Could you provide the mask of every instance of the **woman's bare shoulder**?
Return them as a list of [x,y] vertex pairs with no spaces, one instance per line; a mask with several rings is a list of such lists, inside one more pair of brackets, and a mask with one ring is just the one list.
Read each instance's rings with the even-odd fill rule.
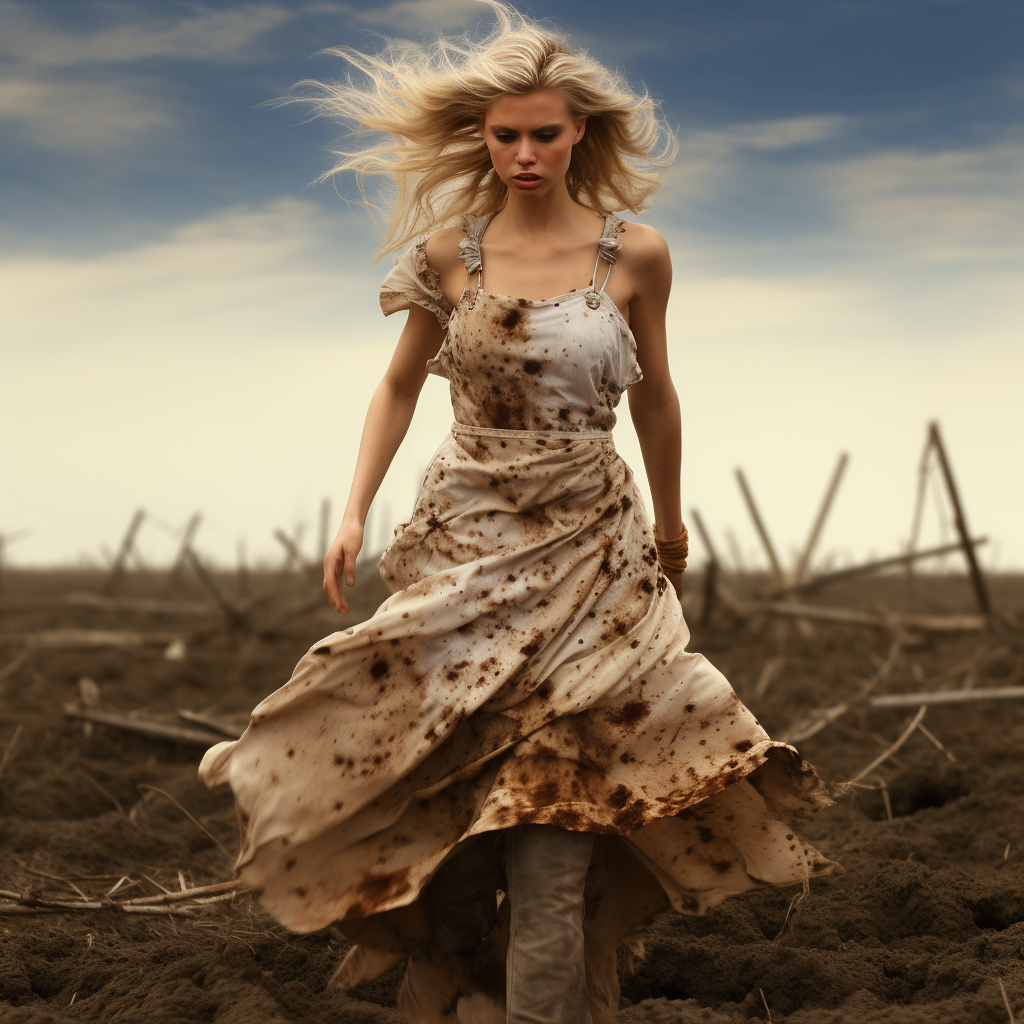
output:
[[670,269],[671,264],[668,243],[662,234],[651,226],[637,222],[623,222],[619,237],[621,244],[621,256],[628,260],[629,264],[639,270],[645,271]]
[[459,244],[464,236],[462,229],[457,227],[450,227],[435,232],[427,240],[425,250],[429,266],[443,276],[459,264]]

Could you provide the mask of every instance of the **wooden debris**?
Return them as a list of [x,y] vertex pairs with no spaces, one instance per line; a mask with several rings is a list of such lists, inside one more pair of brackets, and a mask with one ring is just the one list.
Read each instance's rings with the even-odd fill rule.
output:
[[184,889],[178,892],[169,892],[154,896],[142,896],[122,901],[124,906],[152,905],[189,900],[202,896],[207,896],[218,893],[232,892],[241,886],[241,880],[231,880],[189,889]]
[[113,803],[119,814],[123,817],[128,817],[121,803],[104,787],[83,770],[81,767],[77,767],[78,773],[99,792]]
[[869,703],[873,708],[894,708],[914,706],[926,706],[942,704],[953,704],[984,700],[1007,700],[1024,699],[1024,686],[1002,686],[989,688],[976,688],[918,693],[894,694],[882,695],[872,698]]
[[897,632],[904,630],[943,633],[972,632],[985,630],[988,626],[988,618],[978,615],[935,615],[893,614],[884,616],[859,610],[837,607],[778,602],[766,602],[752,606],[754,610],[761,611],[774,615],[808,619],[844,625],[860,626]]
[[2,758],[0,758],[0,775],[2,775],[4,769],[8,763],[23,729],[22,725],[19,723],[16,727],[12,736],[5,748]]
[[810,559],[819,538],[847,464],[849,456],[844,451],[840,455],[813,526],[795,567],[793,573],[794,582],[798,583],[805,578]]
[[[907,565],[915,561],[938,556],[961,550],[962,544],[955,543],[902,555],[888,557],[867,562],[841,570],[814,576],[805,580],[790,583],[775,590],[776,595],[811,592],[833,583],[875,573],[901,565]],[[982,546],[988,542],[988,537],[980,537],[969,542],[975,547]]]
[[759,675],[753,691],[753,696],[758,699],[763,697],[771,684],[781,671],[785,664],[785,656],[777,656],[766,661]]
[[15,658],[6,665],[0,668],[0,681],[12,675],[20,669],[28,661],[28,652],[25,652]]
[[902,746],[917,728],[926,713],[927,707],[922,705],[914,718],[897,740],[893,744],[866,767],[849,780],[849,784],[855,784],[871,773],[883,763]]
[[734,471],[743,496],[759,537],[766,552],[773,577],[777,584],[781,585],[784,580],[784,574],[748,484],[741,468],[737,467]]
[[83,707],[76,703],[64,703],[63,711],[66,717],[87,721],[136,733],[150,738],[209,747],[221,737],[208,731],[202,732],[159,721]]
[[188,553],[192,548],[194,539],[202,520],[201,513],[195,512],[186,525],[177,554],[168,572],[168,588],[174,583],[188,560]]
[[709,534],[697,509],[691,506],[690,513],[690,517],[696,528],[698,534],[708,553],[709,561],[719,566],[722,564],[711,540]]
[[953,753],[929,730],[923,724],[923,722],[918,722],[918,729],[932,744],[946,756],[949,761],[954,763],[958,760]]
[[179,634],[163,632],[147,632],[68,628],[29,632],[0,633],[0,642],[21,642],[33,649],[54,649],[84,647],[116,647],[165,646],[177,638]]
[[122,900],[116,900],[105,897],[94,899],[68,900],[56,900],[10,890],[0,890],[0,914],[49,913],[57,912],[109,910],[124,913],[149,914],[170,914],[189,917],[195,916],[195,911],[211,904],[233,899],[240,882],[230,881],[176,893]]
[[198,578],[223,611],[231,624],[244,628],[248,626],[248,615],[246,610],[228,597],[214,578],[203,565],[192,548],[188,548],[187,557]]
[[213,716],[184,709],[178,709],[176,713],[182,719],[204,727],[231,739],[238,739],[241,733],[236,727]]
[[132,550],[137,533],[145,517],[145,511],[139,508],[134,515],[123,538],[121,545],[102,588],[102,593],[106,595],[112,594],[123,573],[127,559]]
[[152,792],[164,797],[179,810],[222,851],[229,861],[233,862],[234,858],[224,845],[189,811],[169,793],[157,787],[139,783],[136,788],[143,793],[144,798],[147,793]]
[[1005,988],[1002,978],[998,977],[997,979],[1000,991],[1003,999],[1004,1005],[1007,1011],[1009,1020],[1009,1024],[1016,1024],[1015,1019]]
[[936,453],[953,509],[955,526],[970,572],[972,582],[980,610],[987,616],[992,612],[992,608],[986,582],[976,558],[973,545],[971,541],[958,491],[937,422],[933,421],[929,426],[929,438]]

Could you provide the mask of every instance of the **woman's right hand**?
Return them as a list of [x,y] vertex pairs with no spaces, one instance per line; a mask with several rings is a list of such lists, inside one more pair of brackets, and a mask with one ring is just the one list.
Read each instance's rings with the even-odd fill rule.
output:
[[357,522],[344,520],[324,559],[324,576],[323,589],[332,607],[341,614],[348,614],[350,610],[349,604],[341,593],[340,582],[343,578],[347,586],[352,587],[356,581],[356,561],[363,542],[363,526]]

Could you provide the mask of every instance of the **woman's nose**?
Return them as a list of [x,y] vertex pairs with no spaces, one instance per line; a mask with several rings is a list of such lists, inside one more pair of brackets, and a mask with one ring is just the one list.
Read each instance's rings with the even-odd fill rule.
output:
[[520,143],[517,151],[516,160],[520,165],[525,166],[534,162],[535,158],[530,140],[524,138]]

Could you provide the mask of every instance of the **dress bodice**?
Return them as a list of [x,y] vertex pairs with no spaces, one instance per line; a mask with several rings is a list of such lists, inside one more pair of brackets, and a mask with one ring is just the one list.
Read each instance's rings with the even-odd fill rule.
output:
[[[577,431],[610,430],[615,422],[615,409],[624,390],[641,379],[634,338],[615,302],[603,291],[618,249],[619,218],[608,216],[598,247],[595,275],[589,286],[547,299],[533,300],[491,293],[482,288],[481,240],[491,216],[464,219],[465,236],[459,252],[467,268],[466,288],[454,308],[444,299],[437,276],[426,263],[425,241],[413,245],[399,258],[381,290],[381,305],[386,313],[408,308],[412,301],[432,310],[448,331],[437,355],[427,363],[429,371],[449,379],[455,420],[466,425],[504,429]],[[602,260],[609,268],[600,289],[597,285]]]

